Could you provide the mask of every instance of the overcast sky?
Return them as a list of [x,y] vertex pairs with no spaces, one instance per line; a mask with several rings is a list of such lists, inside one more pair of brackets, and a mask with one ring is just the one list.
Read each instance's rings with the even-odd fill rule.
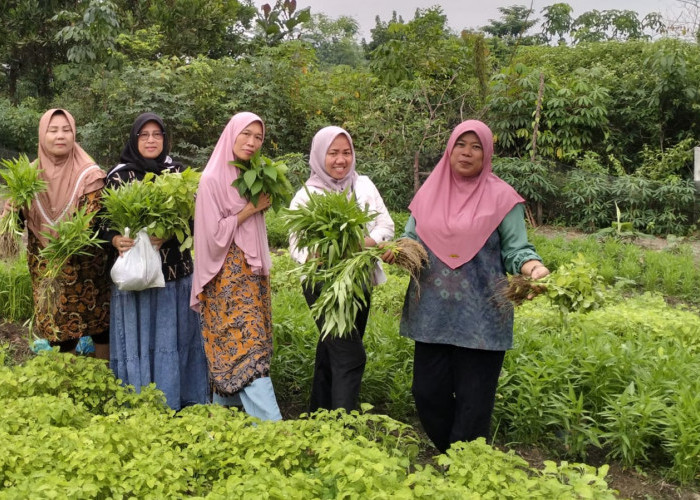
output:
[[[406,21],[413,19],[416,8],[426,8],[437,5],[441,6],[447,17],[449,26],[457,32],[465,28],[478,28],[489,23],[489,19],[500,19],[499,7],[517,5],[530,6],[532,0],[495,0],[365,0],[297,0],[298,9],[310,7],[312,13],[324,13],[333,18],[345,15],[353,17],[360,23],[361,37],[370,38],[370,30],[375,26],[375,18],[378,14],[383,21],[389,20],[394,10]],[[537,18],[542,19],[541,12],[544,7],[560,2],[568,3],[574,8],[573,17],[594,9],[601,10],[617,9],[624,10],[632,10],[639,13],[641,18],[649,12],[660,12],[665,19],[674,19],[681,9],[681,0],[536,0],[531,4]],[[254,0],[257,6],[267,3],[274,4],[274,0]]]

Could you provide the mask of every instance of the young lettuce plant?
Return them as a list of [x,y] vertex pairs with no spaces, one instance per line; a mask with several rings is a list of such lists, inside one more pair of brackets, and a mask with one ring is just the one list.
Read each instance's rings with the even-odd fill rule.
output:
[[240,174],[237,179],[233,181],[232,186],[237,188],[241,197],[250,200],[256,207],[260,194],[265,193],[270,196],[271,208],[275,211],[287,206],[291,200],[292,186],[286,176],[288,169],[287,165],[281,161],[275,161],[262,155],[258,149],[252,156],[249,161],[235,161],[231,163],[240,170]]
[[6,258],[15,257],[19,250],[19,242],[22,232],[18,211],[25,208],[29,209],[32,201],[38,193],[46,189],[47,183],[39,178],[39,171],[24,154],[15,160],[2,160],[1,164],[3,168],[0,173],[6,184],[0,193],[2,198],[9,199],[15,209],[6,212],[0,219],[0,258]]

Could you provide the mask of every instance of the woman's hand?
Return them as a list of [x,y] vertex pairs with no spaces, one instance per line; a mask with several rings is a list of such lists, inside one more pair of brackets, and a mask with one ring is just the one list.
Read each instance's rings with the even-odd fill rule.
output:
[[159,251],[161,247],[166,240],[152,236],[149,236],[150,243],[151,243],[154,248],[158,251]]
[[[382,261],[383,261],[389,264],[393,264],[395,261],[395,257],[396,259],[395,253],[390,249],[386,250],[381,256]],[[380,243],[378,248],[383,248],[385,245],[385,243]]]
[[372,238],[368,236],[365,236],[364,241],[364,248],[373,247],[377,245],[377,242]]
[[8,213],[11,213],[16,211],[14,204],[12,200],[9,199],[5,201],[2,214],[0,216],[3,217]]
[[537,260],[529,260],[522,264],[520,271],[522,275],[529,277],[534,280],[538,280],[543,278],[550,274],[550,272],[547,267],[543,265],[541,261]]
[[123,256],[123,254],[134,246],[135,240],[121,235],[117,235],[112,238],[112,245],[116,248],[119,253],[119,256]]
[[271,203],[269,194],[263,193],[259,196],[256,207],[250,200],[246,205],[236,216],[238,217],[238,224],[241,224],[251,216],[258,212],[265,210],[271,206]]

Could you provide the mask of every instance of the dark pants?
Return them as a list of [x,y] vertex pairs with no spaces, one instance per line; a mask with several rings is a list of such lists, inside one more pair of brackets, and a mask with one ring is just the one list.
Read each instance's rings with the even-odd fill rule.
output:
[[444,453],[452,443],[459,441],[470,441],[480,437],[489,438],[491,415],[494,407],[496,390],[505,352],[470,349],[451,345],[416,342],[414,358],[413,395],[420,420],[428,436],[433,442],[437,449]]
[[[363,343],[363,338],[369,314],[371,295],[371,290],[365,290],[366,306],[361,307],[356,316],[353,329],[349,336],[340,338],[329,335],[323,340],[319,339],[317,344],[313,380],[310,401],[310,412],[319,409],[327,409],[332,410],[342,408],[349,412],[358,408],[359,394],[366,361],[366,355]],[[309,307],[313,305],[320,294],[321,287],[317,286],[313,291],[304,286],[304,295]],[[324,321],[322,317],[316,323],[320,333],[322,330]]]

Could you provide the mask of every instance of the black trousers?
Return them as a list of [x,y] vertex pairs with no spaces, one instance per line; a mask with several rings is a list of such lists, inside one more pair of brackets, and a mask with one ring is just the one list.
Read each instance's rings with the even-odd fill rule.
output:
[[451,345],[416,342],[414,357],[414,371],[412,391],[419,417],[425,431],[438,450],[444,453],[452,443],[459,441],[470,441],[480,437],[489,438],[491,415],[494,407],[496,390],[505,352],[471,349]]
[[[365,290],[366,306],[360,308],[356,316],[353,329],[349,336],[342,338],[327,336],[324,341],[320,339],[317,344],[313,380],[310,399],[310,411],[321,409],[327,409],[332,410],[342,408],[349,412],[357,409],[362,378],[366,363],[366,354],[363,343],[363,339],[370,309],[371,290]],[[304,286],[304,296],[310,308],[320,295],[321,286],[317,286],[314,290]],[[320,333],[322,331],[324,319],[320,318],[316,323]]]

